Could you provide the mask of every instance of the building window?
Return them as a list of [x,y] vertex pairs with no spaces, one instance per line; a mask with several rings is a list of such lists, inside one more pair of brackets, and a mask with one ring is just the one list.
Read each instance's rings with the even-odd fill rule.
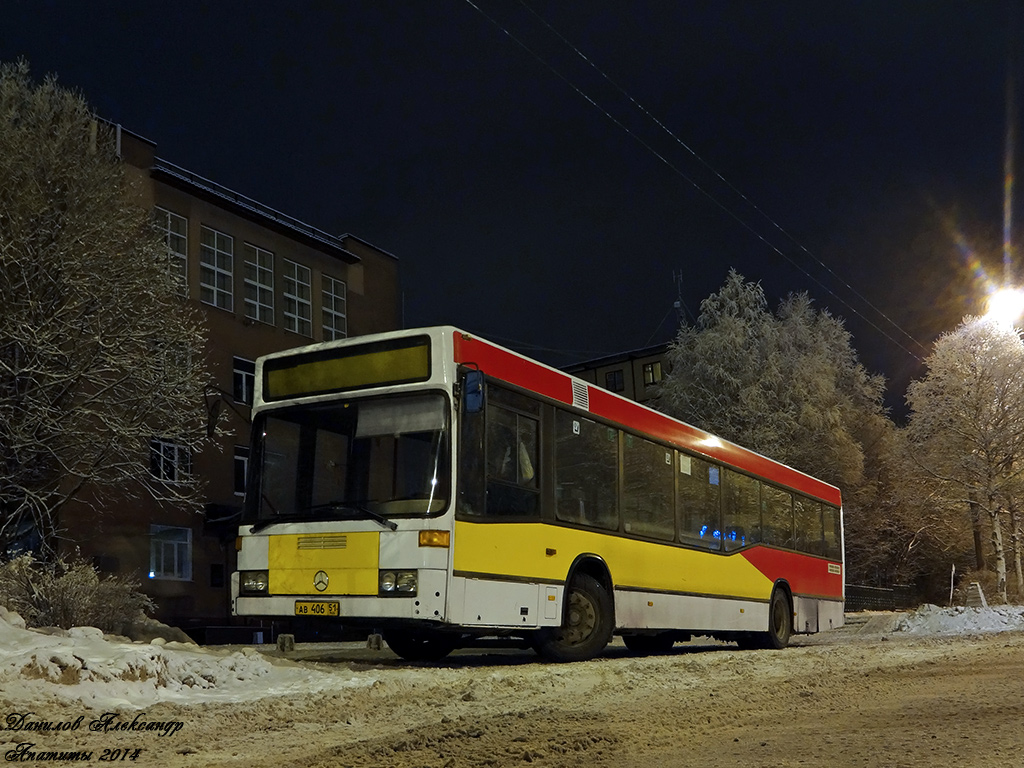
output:
[[217,231],[204,226],[201,231],[200,274],[200,298],[201,302],[233,312],[233,238]]
[[645,386],[650,386],[662,382],[662,366],[660,361],[648,363],[643,364],[643,376]]
[[274,325],[273,276],[273,253],[246,243],[244,249],[245,317],[270,325]]
[[179,293],[183,296],[187,295],[187,242],[188,222],[186,218],[165,209],[157,207],[154,211],[154,216],[158,227],[163,234],[168,251],[169,263],[169,269],[172,275],[177,278]]
[[614,392],[620,392],[625,389],[624,380],[624,374],[622,369],[607,372],[605,376],[605,385],[607,390]]
[[155,437],[151,442],[150,469],[152,475],[160,480],[173,483],[186,482],[191,474],[191,452],[188,446],[169,440]]
[[284,260],[283,270],[284,288],[284,308],[283,312],[285,329],[305,336],[311,336],[311,273],[309,268],[288,260]]
[[328,341],[347,337],[346,292],[347,288],[345,282],[323,274],[322,303],[323,340]]
[[233,399],[237,402],[252,406],[254,397],[255,365],[253,361],[237,357],[233,357]]
[[245,446],[234,446],[234,494],[238,496],[244,496],[246,488],[246,479],[248,470],[249,456],[249,448]]
[[150,561],[149,578],[160,579],[191,580],[192,574],[191,529],[182,527],[150,525]]

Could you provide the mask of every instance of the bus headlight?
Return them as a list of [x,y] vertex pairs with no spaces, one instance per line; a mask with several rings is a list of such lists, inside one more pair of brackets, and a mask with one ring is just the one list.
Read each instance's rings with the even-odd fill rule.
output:
[[241,595],[266,595],[268,592],[268,586],[269,580],[267,571],[241,571],[239,575],[239,590]]
[[384,596],[394,595],[415,596],[418,584],[417,574],[416,570],[384,570],[379,572],[379,595]]

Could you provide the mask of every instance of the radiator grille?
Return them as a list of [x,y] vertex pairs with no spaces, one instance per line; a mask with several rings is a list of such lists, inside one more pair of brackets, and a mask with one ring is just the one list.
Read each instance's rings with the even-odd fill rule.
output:
[[345,549],[347,546],[347,536],[343,534],[339,535],[318,535],[300,536],[297,540],[297,549],[302,550],[312,550]]
[[585,382],[574,380],[572,382],[573,406],[589,411],[589,387]]

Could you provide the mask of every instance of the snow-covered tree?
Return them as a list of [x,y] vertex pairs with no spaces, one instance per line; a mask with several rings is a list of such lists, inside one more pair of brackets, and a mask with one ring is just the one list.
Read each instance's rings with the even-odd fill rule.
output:
[[159,448],[171,445],[185,454],[205,436],[203,330],[196,313],[181,299],[165,245],[130,185],[110,133],[81,97],[59,86],[52,76],[39,85],[32,82],[26,63],[0,65],[0,468],[0,552],[30,538],[50,550],[59,534],[59,512],[73,499],[98,507],[103,489],[116,488],[118,493],[189,502],[196,500],[196,481],[178,472],[168,484]]
[[[986,522],[1000,598],[1007,600],[1007,551],[1003,528],[1004,518],[1013,512],[1011,534],[1016,541],[1018,520],[1018,500],[1021,496],[1024,467],[1024,344],[1015,330],[986,319],[967,318],[956,330],[941,337],[926,362],[927,374],[908,388],[907,400],[912,412],[907,432],[914,461],[934,483],[943,504],[969,516],[979,543]],[[979,551],[979,567],[984,565]]]
[[864,443],[878,439],[889,426],[882,404],[883,379],[869,374],[860,364],[842,322],[825,311],[814,311],[806,294],[791,294],[774,314],[769,311],[763,289],[732,269],[720,291],[703,300],[697,325],[682,325],[667,354],[668,373],[659,393],[658,407],[674,416],[840,486],[850,489],[864,480]]

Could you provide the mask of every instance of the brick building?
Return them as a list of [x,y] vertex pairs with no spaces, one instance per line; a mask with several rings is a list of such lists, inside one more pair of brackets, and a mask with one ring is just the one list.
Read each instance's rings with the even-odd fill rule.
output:
[[182,472],[196,473],[204,482],[206,503],[201,511],[178,509],[148,499],[103,499],[103,516],[73,508],[62,516],[69,548],[76,548],[105,572],[141,577],[144,591],[157,602],[157,618],[183,627],[225,623],[229,615],[228,581],[233,567],[234,544],[248,458],[250,408],[253,392],[255,358],[265,353],[327,340],[397,329],[399,321],[398,262],[394,256],[351,234],[333,236],[158,158],[153,143],[115,126],[120,155],[142,191],[142,204],[151,209],[166,234],[173,267],[183,276],[183,300],[199,306],[208,328],[207,360],[212,376],[204,403],[211,414],[222,414],[226,435],[194,457],[182,446],[154,437],[150,471],[171,484]]

